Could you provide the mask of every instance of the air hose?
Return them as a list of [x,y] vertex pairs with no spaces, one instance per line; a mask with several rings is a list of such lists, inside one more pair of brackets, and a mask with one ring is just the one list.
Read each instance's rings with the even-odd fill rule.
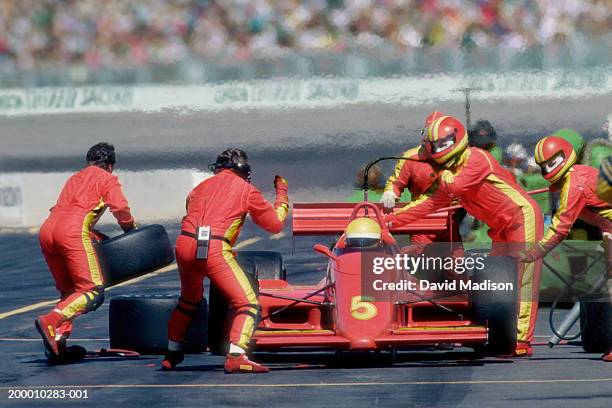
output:
[[582,334],[583,329],[573,336],[567,336],[567,333],[580,317],[580,304],[576,303],[562,323],[559,329],[556,328],[554,322],[554,316],[557,306],[566,295],[568,291],[572,291],[572,298],[577,302],[595,293],[601,289],[606,282],[606,278],[604,274],[592,285],[590,290],[585,294],[581,296],[576,292],[573,286],[575,282],[587,273],[594,265],[598,263],[602,256],[598,256],[580,273],[572,277],[569,282],[562,276],[549,264],[544,259],[543,264],[556,276],[564,283],[565,287],[555,298],[551,307],[549,314],[549,325],[553,335],[549,340],[548,345],[552,348],[562,340],[569,341],[578,339]]

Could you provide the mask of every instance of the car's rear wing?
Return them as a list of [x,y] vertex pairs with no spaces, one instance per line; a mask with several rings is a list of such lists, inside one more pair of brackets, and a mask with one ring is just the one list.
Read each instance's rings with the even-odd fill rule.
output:
[[[354,208],[358,203],[348,203],[341,202],[337,203],[293,203],[292,228],[294,235],[318,235],[339,234],[344,231]],[[413,223],[399,227],[391,228],[390,233],[397,234],[434,233],[448,230],[450,227],[450,219],[453,209],[447,209],[431,214]],[[404,207],[407,203],[398,203],[397,208]],[[359,212],[363,215],[364,208]],[[382,209],[380,204],[375,205]]]

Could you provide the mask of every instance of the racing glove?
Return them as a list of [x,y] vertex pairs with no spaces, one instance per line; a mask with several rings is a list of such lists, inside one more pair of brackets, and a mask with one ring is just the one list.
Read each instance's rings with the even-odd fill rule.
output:
[[531,249],[519,251],[514,253],[509,254],[509,256],[516,260],[526,263],[530,263],[542,258],[546,255],[547,251],[539,244],[535,244]]
[[92,241],[100,242],[106,240],[110,238],[105,234],[96,229],[92,229],[90,232],[90,237]]
[[288,205],[288,183],[286,179],[282,176],[276,175],[274,179],[274,187],[276,191],[276,203],[280,204],[284,204]]
[[396,201],[398,198],[396,194],[392,191],[385,191],[382,196],[380,200],[380,204],[381,202],[385,208],[389,209],[394,208]]
[[126,233],[135,229],[136,229],[136,224],[134,220],[132,218],[132,221],[128,223],[121,223],[119,224],[122,230]]

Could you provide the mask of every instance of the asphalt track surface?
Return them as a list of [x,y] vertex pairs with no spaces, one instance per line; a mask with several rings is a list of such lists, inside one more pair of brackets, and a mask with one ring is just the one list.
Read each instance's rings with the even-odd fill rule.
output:
[[[598,355],[584,353],[578,344],[564,345],[551,349],[543,345],[535,346],[535,357],[519,360],[489,358],[477,361],[469,349],[437,350],[426,349],[401,352],[395,365],[386,365],[384,359],[350,356],[339,359],[332,353],[298,353],[262,354],[255,356],[273,369],[270,374],[256,376],[223,374],[223,358],[203,354],[189,355],[179,371],[168,373],[159,371],[160,356],[144,356],[138,359],[90,359],[68,366],[48,366],[33,321],[37,315],[49,309],[57,296],[53,282],[39,251],[36,234],[0,232],[0,406],[52,406],[62,404],[81,406],[177,407],[182,406],[294,406],[505,407],[612,407],[612,365],[601,362]],[[418,130],[425,115],[435,108],[463,117],[463,106],[459,103],[442,106],[421,106],[408,109],[387,105],[347,107],[343,109],[264,113],[260,112],[200,113],[179,116],[169,113],[154,114],[62,115],[2,119],[0,162],[0,172],[72,170],[81,166],[83,152],[92,144],[103,139],[115,143],[119,152],[119,167],[130,169],[205,167],[221,149],[231,145],[247,148],[254,162],[254,184],[267,186],[277,172],[289,178],[291,191],[301,191],[300,200],[318,201],[346,196],[353,184],[356,168],[379,155],[397,154],[418,141]],[[530,145],[536,138],[561,127],[573,127],[590,137],[604,136],[599,128],[612,103],[611,95],[584,100],[562,100],[523,104],[472,102],[472,119],[488,118],[496,125],[503,146],[514,140]],[[106,303],[96,312],[84,316],[76,321],[72,344],[80,344],[91,350],[108,347],[108,300],[115,295],[177,293],[179,288],[177,270],[169,268],[138,281],[108,290]],[[325,261],[310,249],[315,242],[327,243],[326,239],[297,238],[294,253],[288,227],[284,235],[272,238],[262,235],[248,220],[240,241],[241,248],[277,250],[284,254],[290,283],[315,283],[324,273]],[[52,388],[88,390],[88,400],[8,400],[9,389],[47,389]],[[541,312],[536,334],[541,343],[550,335],[545,311]],[[171,235],[176,236],[178,220],[167,223]]]
[[[564,345],[551,349],[543,345],[536,346],[534,357],[518,360],[491,358],[476,360],[470,349],[458,348],[451,350],[418,349],[400,352],[395,365],[389,365],[383,356],[344,356],[339,358],[332,353],[296,353],[258,354],[255,358],[268,364],[273,370],[267,375],[225,375],[222,368],[223,358],[205,354],[189,355],[178,371],[169,373],[160,371],[160,356],[142,356],[137,359],[102,358],[86,360],[72,365],[48,366],[33,321],[37,315],[51,307],[46,301],[56,298],[52,280],[39,253],[36,234],[5,234],[0,236],[0,269],[2,273],[0,321],[0,348],[2,359],[0,366],[0,406],[50,406],[69,403],[73,406],[183,407],[190,406],[312,406],[452,407],[457,406],[500,407],[557,407],[569,404],[581,407],[609,407],[612,401],[612,366],[601,361],[598,355],[584,353],[578,344]],[[314,283],[324,274],[325,261],[311,250],[314,242],[328,243],[329,238],[297,238],[294,254],[290,235],[262,237],[248,221],[238,248],[278,250],[284,254],[290,283]],[[178,277],[175,268],[167,268],[165,272],[107,291],[107,301],[100,309],[76,320],[72,344],[80,344],[91,350],[108,347],[108,299],[116,295],[150,293],[178,293]],[[36,389],[87,390],[89,399],[39,400],[8,399],[9,390],[29,390]],[[543,309],[537,328],[538,341],[543,343],[550,334]],[[176,226],[168,225],[170,235],[177,236]]]

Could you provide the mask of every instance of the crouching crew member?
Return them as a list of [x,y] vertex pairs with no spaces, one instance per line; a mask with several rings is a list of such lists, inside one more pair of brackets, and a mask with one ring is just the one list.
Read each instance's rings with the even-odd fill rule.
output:
[[98,143],[89,149],[86,156],[87,167],[71,176],[65,184],[55,206],[50,211],[50,215],[40,228],[39,239],[43,254],[60,293],[60,301],[50,313],[38,317],[34,324],[42,338],[50,359],[57,359],[66,353],[66,340],[72,331],[72,321],[78,316],[97,309],[104,301],[104,282],[93,246],[91,237],[100,236],[93,228],[108,206],[124,232],[133,229],[135,224],[120,184],[118,178],[112,174],[115,163],[115,151],[113,146],[107,143]]
[[551,191],[560,192],[559,206],[553,217],[551,225],[543,238],[533,248],[520,254],[525,261],[532,261],[543,257],[566,238],[576,220],[580,218],[590,224],[599,227],[604,236],[604,242],[608,243],[608,238],[612,232],[612,206],[597,196],[597,186],[598,170],[590,166],[575,164],[577,156],[571,144],[562,138],[551,136],[540,139],[535,148],[535,160],[541,168],[543,177],[551,183]]
[[600,167],[600,171],[598,179],[597,190],[597,196],[604,201],[612,205],[612,155],[603,160]]
[[[550,136],[542,139],[537,143],[535,150],[535,160],[541,167],[543,177],[551,183],[551,191],[560,191],[559,206],[552,220],[552,224],[543,238],[534,248],[521,254],[521,258],[526,261],[530,261],[544,257],[547,253],[564,240],[569,233],[575,221],[579,218],[597,227],[602,231],[604,248],[607,262],[607,270],[610,279],[612,260],[612,205],[600,198],[597,194],[598,179],[599,171],[591,166],[576,164],[577,155],[570,143],[559,137]],[[609,353],[603,358],[608,361],[612,361],[612,357]],[[603,169],[602,174],[606,175]]]
[[[543,234],[543,217],[537,204],[523,189],[518,186],[510,172],[500,166],[490,153],[475,147],[468,147],[468,138],[464,125],[457,119],[450,116],[443,116],[433,121],[428,128],[423,143],[432,160],[445,168],[439,172],[437,188],[433,194],[423,196],[388,216],[387,221],[393,226],[408,224],[450,204],[454,199],[458,199],[469,214],[488,225],[490,229],[488,233],[494,243],[534,243],[541,239]],[[532,354],[531,343],[533,339],[537,313],[541,263],[517,263],[518,280],[521,294],[518,315],[516,356],[528,356]]]
[[181,293],[177,307],[173,312],[168,325],[169,341],[168,350],[162,364],[163,369],[170,370],[184,360],[181,345],[192,318],[203,298],[203,279],[206,275],[229,301],[235,312],[231,326],[229,350],[225,364],[225,372],[230,373],[264,373],[270,371],[265,367],[249,360],[246,355],[251,337],[258,323],[259,305],[255,290],[244,272],[235,259],[232,248],[248,213],[258,226],[271,233],[279,233],[289,212],[286,180],[279,176],[275,177],[276,200],[273,206],[265,200],[261,192],[250,183],[250,167],[246,153],[238,148],[224,150],[210,167],[215,175],[201,183],[188,194],[187,201],[187,215],[183,218],[181,234],[176,241],[176,256],[181,282]]

